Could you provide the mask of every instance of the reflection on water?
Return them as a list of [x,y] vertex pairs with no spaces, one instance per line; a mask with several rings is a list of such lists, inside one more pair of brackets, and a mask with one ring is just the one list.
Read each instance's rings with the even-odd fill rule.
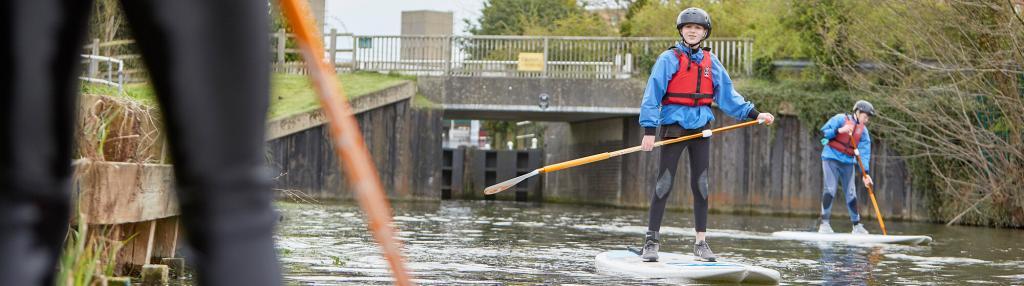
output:
[[[595,272],[594,258],[598,253],[640,244],[646,225],[646,211],[571,205],[470,201],[444,201],[428,203],[395,203],[395,223],[399,230],[408,265],[420,284],[450,284],[473,285],[517,284],[654,285],[679,283]],[[886,222],[891,234],[928,234],[936,240],[929,246],[824,243],[781,240],[769,236],[772,231],[812,229],[815,223],[814,219],[763,216],[713,215],[709,220],[708,240],[722,259],[772,268],[782,272],[784,284],[869,284],[880,285],[903,284],[1024,284],[1024,231],[899,222]],[[277,205],[285,217],[278,230],[277,242],[288,283],[296,285],[369,285],[390,284],[390,276],[384,260],[367,232],[358,206],[353,203],[334,203],[321,205],[281,203]],[[693,244],[692,215],[687,213],[667,213],[665,220],[662,251],[690,253]],[[836,232],[850,228],[837,223]]]
[[846,247],[832,243],[820,242],[815,242],[816,246],[820,252],[819,266],[817,270],[821,277],[821,283],[831,285],[842,285],[856,282],[873,281],[872,271],[882,259],[882,252],[881,247],[876,246],[868,247]]

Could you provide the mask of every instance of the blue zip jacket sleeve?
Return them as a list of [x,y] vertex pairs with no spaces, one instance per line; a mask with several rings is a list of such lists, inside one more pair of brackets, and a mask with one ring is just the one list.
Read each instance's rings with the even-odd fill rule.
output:
[[[867,127],[865,126],[861,137],[858,144],[858,149],[866,171],[870,171],[871,143],[871,138]],[[827,145],[827,141],[823,141],[824,146],[821,157],[824,160],[833,160],[848,164],[856,164],[856,158],[836,150]],[[846,114],[838,114],[833,117],[821,127],[825,139],[828,140],[835,138],[838,129],[842,127],[845,121]]]
[[678,61],[675,57],[674,52],[670,50],[666,50],[660,54],[652,68],[641,104],[639,120],[641,127],[648,129],[655,128],[660,125],[660,108],[668,83],[675,72],[678,68]]
[[[652,69],[640,108],[640,125],[645,128],[645,135],[653,135],[655,130],[659,125],[678,124],[686,129],[696,129],[704,127],[707,123],[715,119],[709,106],[700,106],[694,107],[679,105],[661,105],[668,83],[679,68],[679,61],[672,50],[667,50],[660,54]],[[746,101],[739,93],[735,91],[730,77],[724,67],[714,54],[712,54],[712,76],[714,89],[714,101],[723,112],[732,117],[739,119],[755,119],[758,113],[752,103]],[[676,48],[686,53],[692,62],[699,62],[703,60],[704,53],[699,52],[691,53],[689,48],[677,44]]]

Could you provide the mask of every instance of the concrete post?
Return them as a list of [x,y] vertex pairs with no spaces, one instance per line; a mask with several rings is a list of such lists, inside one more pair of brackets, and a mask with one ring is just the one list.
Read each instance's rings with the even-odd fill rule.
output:
[[277,63],[282,64],[285,62],[285,47],[287,38],[284,29],[279,29],[276,35],[277,39],[277,53],[276,60],[277,58]]
[[337,30],[335,29],[331,29],[330,32],[330,36],[329,51],[328,49],[329,55],[329,60],[331,64],[331,65],[333,69],[336,65],[336,60],[337,34]]
[[143,266],[141,276],[141,284],[145,286],[148,285],[166,285],[169,281],[169,267],[166,265],[160,265],[148,264]]
[[109,277],[100,275],[93,277],[93,281],[88,285],[95,286],[132,286],[130,277]]
[[145,258],[145,263],[150,263],[152,259],[152,253],[154,241],[154,237],[156,228],[156,220],[152,220],[149,224],[149,229],[146,247]]
[[359,69],[358,58],[358,48],[359,50],[358,41],[358,36],[352,35],[352,71],[356,71]]
[[[97,78],[98,70],[98,64],[96,59],[89,58],[88,77],[93,78]],[[91,55],[95,56],[99,56],[99,38],[94,38],[92,42],[91,49]]]
[[183,278],[184,274],[184,268],[185,264],[183,258],[161,258],[161,264],[169,267],[169,277],[178,279]]
[[549,38],[544,36],[543,41],[543,62],[542,77],[546,78],[548,69],[547,70],[548,64],[548,50],[549,44],[548,42]]
[[105,279],[105,281],[107,286],[131,286],[131,278],[129,277],[109,277]]
[[106,285],[111,286],[131,286],[131,277],[114,277],[106,279]]
[[452,58],[451,53],[454,48],[455,42],[455,37],[447,36],[445,41],[447,45],[445,49],[445,53],[442,58],[445,66],[445,76],[451,76]]

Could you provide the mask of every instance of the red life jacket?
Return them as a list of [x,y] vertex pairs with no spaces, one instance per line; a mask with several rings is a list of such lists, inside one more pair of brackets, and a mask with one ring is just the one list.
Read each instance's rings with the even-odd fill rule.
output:
[[851,156],[855,156],[854,150],[857,146],[863,133],[864,128],[863,124],[855,124],[848,115],[845,119],[843,127],[848,126],[855,125],[852,136],[847,133],[837,133],[835,137],[828,142],[828,146],[838,151]]
[[666,105],[671,104],[691,106],[709,106],[713,103],[714,90],[712,74],[712,62],[710,52],[704,49],[699,50],[703,53],[703,59],[699,64],[691,62],[689,57],[677,48],[673,47],[672,49],[675,53],[679,61],[679,69],[670,80],[661,104]]

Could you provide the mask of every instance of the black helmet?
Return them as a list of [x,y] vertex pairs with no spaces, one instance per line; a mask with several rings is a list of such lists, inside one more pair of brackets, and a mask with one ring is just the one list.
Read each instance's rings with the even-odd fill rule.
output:
[[685,24],[691,23],[700,25],[707,29],[707,33],[705,35],[705,39],[710,35],[712,28],[710,16],[707,12],[699,8],[691,7],[684,10],[677,15],[676,26],[677,30],[681,29]]
[[868,114],[872,116],[876,116],[876,111],[873,106],[872,104],[867,101],[863,100],[860,100],[855,103],[853,110],[855,112],[860,111]]

